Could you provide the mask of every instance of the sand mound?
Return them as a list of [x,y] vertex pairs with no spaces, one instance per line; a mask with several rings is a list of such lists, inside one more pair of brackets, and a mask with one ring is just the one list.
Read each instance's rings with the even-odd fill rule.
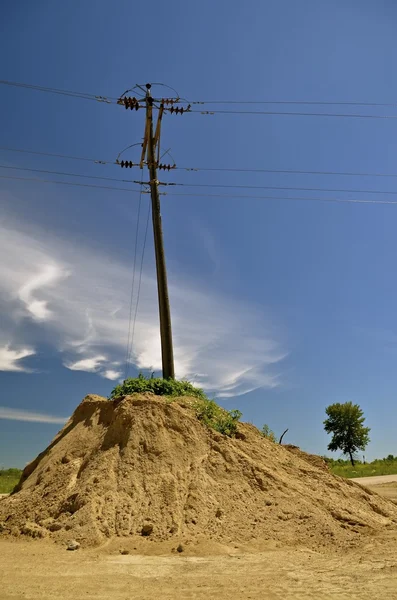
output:
[[0,531],[4,534],[50,537],[64,541],[74,538],[84,546],[99,544],[114,538],[154,541],[172,545],[206,542],[224,545],[246,544],[259,547],[271,539],[292,545],[300,544],[311,547],[344,547],[358,543],[363,534],[397,526],[397,506],[358,485],[334,476],[281,446],[264,439],[253,425],[241,424],[238,439],[230,439],[207,428],[197,419],[188,399],[180,399],[172,403],[160,397],[136,395],[110,401],[97,396],[87,396],[47,449],[25,469],[18,492],[0,502]]
[[285,444],[283,447],[297,456],[302,459],[319,468],[328,472],[329,468],[326,462],[322,457],[304,452],[298,447],[294,445],[289,444]]

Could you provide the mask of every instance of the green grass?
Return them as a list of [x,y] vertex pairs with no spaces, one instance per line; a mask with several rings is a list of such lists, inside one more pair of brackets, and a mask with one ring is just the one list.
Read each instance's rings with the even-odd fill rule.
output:
[[0,469],[0,494],[10,493],[18,482],[21,476],[22,471],[18,469]]
[[354,467],[347,461],[335,461],[328,459],[327,460],[330,469],[333,474],[348,478],[366,477],[397,474],[397,457],[392,459],[377,459],[370,463],[357,462]]
[[206,398],[198,398],[195,402],[193,406],[196,412],[197,418],[206,425],[222,434],[233,438],[237,432],[238,422],[243,414],[238,410],[234,410],[228,411],[216,404],[214,400],[210,400]]
[[136,378],[127,378],[123,383],[116,386],[111,393],[111,398],[116,398],[122,396],[130,395],[136,393],[152,393],[156,395],[172,397],[180,397],[185,396],[194,397],[202,399],[206,399],[204,392],[187,381],[180,381],[171,379],[153,378],[146,378],[141,374]]
[[194,399],[191,405],[195,411],[198,419],[206,425],[222,434],[233,438],[237,432],[237,425],[242,415],[241,411],[235,410],[228,411],[217,405],[215,401],[207,398],[203,390],[194,386],[189,381],[180,381],[172,379],[148,378],[141,374],[136,378],[131,378],[124,380],[122,384],[117,385],[112,391],[110,397],[111,399],[136,393],[145,393],[149,392],[161,396],[167,397],[171,403],[177,397],[189,397]]

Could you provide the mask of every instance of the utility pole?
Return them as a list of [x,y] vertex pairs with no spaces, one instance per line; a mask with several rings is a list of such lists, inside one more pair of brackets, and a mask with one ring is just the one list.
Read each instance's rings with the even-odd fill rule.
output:
[[[152,217],[156,264],[159,311],[163,379],[175,379],[171,318],[166,267],[163,239],[162,225],[160,207],[160,201],[157,174],[157,165],[155,153],[155,141],[153,137],[153,100],[151,94],[151,86],[147,83],[146,104],[146,120],[147,162],[150,178],[149,182],[150,184],[152,208]],[[159,143],[161,120],[163,110],[163,106],[160,107],[158,126],[156,128],[157,146],[160,147]]]
[[[156,265],[160,328],[163,379],[175,379],[170,306],[161,219],[160,206],[159,182],[157,176],[157,169],[167,171],[174,169],[175,165],[160,164],[160,141],[162,118],[165,111],[171,114],[183,114],[190,111],[190,104],[186,107],[173,106],[180,98],[167,98],[160,101],[154,100],[151,94],[151,84],[146,84],[145,99],[140,99],[123,96],[119,98],[117,103],[131,110],[146,109],[145,131],[142,146],[141,158],[140,163],[116,159],[116,163],[123,167],[138,167],[142,169],[146,163],[149,171],[149,182],[151,198],[152,214]],[[158,115],[155,132],[153,125],[153,108],[158,109]],[[142,86],[134,86],[143,91]]]

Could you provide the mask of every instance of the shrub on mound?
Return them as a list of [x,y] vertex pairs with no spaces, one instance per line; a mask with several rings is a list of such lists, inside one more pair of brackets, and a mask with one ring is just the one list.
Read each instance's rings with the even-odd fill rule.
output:
[[184,396],[195,397],[202,399],[207,399],[203,390],[194,386],[189,381],[179,381],[174,379],[152,378],[147,378],[141,374],[136,378],[127,378],[123,383],[116,386],[112,391],[110,396],[112,399],[121,396],[131,395],[135,393],[151,393],[162,396],[180,397]]
[[197,418],[207,426],[221,433],[230,437],[234,437],[237,432],[237,424],[243,414],[237,410],[228,411],[217,405],[215,401],[207,398],[203,390],[194,386],[189,381],[180,381],[172,379],[152,378],[146,378],[141,374],[136,378],[125,379],[123,383],[118,385],[112,390],[110,398],[112,399],[137,393],[152,393],[156,395],[170,397],[171,399],[185,396],[192,397],[196,399],[192,406],[196,412]]
[[195,402],[194,406],[198,419],[200,420],[209,427],[221,433],[230,437],[234,437],[237,432],[237,424],[243,414],[238,410],[234,410],[228,411],[217,405],[214,400],[200,399]]

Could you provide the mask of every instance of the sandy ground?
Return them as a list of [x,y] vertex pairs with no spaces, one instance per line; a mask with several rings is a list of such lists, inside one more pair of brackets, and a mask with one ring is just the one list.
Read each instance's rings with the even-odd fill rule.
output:
[[181,555],[161,556],[122,556],[118,554],[107,554],[102,550],[68,552],[62,547],[43,541],[0,541],[1,570],[0,575],[1,600],[132,600],[174,600],[178,599],[211,600],[242,599],[281,600],[370,600],[397,599],[397,558],[396,533],[393,538],[371,542],[364,548],[351,554],[329,556],[302,549],[294,551],[276,548],[260,554],[241,554],[207,557],[194,557]]
[[391,500],[397,504],[397,475],[386,475],[384,476],[379,476],[360,478],[355,478],[354,481],[376,492],[382,496],[387,498]]
[[353,481],[367,487],[372,487],[376,485],[379,485],[387,483],[392,483],[397,482],[397,474],[388,475],[368,477],[354,478]]
[[391,500],[397,504],[397,478],[396,480],[376,485],[372,485],[366,484],[366,487]]
[[[348,553],[328,555],[304,549],[289,550],[275,545],[265,552],[253,555],[238,549],[230,549],[229,555],[196,557],[176,554],[163,556],[122,555],[105,547],[95,550],[66,551],[65,547],[45,541],[0,540],[1,567],[0,572],[0,600],[132,600],[180,600],[230,600],[256,599],[267,600],[372,600],[397,599],[397,536],[395,532],[381,538],[369,539],[363,548]],[[369,487],[397,502],[397,481]]]

